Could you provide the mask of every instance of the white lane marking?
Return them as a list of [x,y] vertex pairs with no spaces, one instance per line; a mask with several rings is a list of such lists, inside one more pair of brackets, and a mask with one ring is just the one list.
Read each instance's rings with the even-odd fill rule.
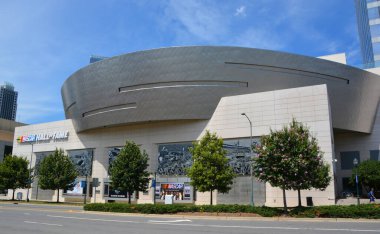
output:
[[380,232],[380,230],[376,230],[364,229],[335,229],[319,228],[315,228],[311,230],[330,231],[340,231],[355,232]]
[[121,223],[132,223],[141,224],[162,225],[180,226],[203,227],[226,228],[230,228],[253,229],[263,229],[296,230],[309,230],[307,231],[313,230],[330,232],[333,231],[356,232],[380,232],[380,229],[339,229],[317,228],[309,228],[291,227],[287,227],[253,226],[241,226],[233,225],[235,226],[219,225],[197,224],[182,224],[178,223],[156,222],[148,222],[121,220],[98,219],[87,218],[77,217],[65,216],[61,216],[47,215],[48,217],[68,219],[72,219],[92,221],[114,222]]
[[24,222],[24,223],[35,224],[45,225],[50,226],[58,226],[62,227],[64,225],[58,224],[44,223],[39,222],[25,221]]
[[212,225],[192,224],[186,224],[166,223],[149,223],[152,224],[163,224],[175,226],[185,226],[204,227],[225,228],[232,228],[253,229],[275,229],[284,230],[282,229],[289,230],[306,230],[311,231],[309,230],[321,231],[325,231],[329,232],[334,231],[357,232],[380,232],[380,229],[374,230],[376,229],[338,229],[318,228],[307,228],[287,227],[275,227],[255,226],[237,226],[217,225]]
[[147,222],[156,223],[171,223],[186,222],[193,222],[190,220],[150,220]]
[[[192,226],[207,227],[226,228],[234,228],[253,229],[272,229],[299,230],[314,230],[331,232],[332,231],[336,231],[355,232],[380,232],[380,229],[374,230],[376,229],[338,229],[318,228],[307,228],[287,227],[275,227],[255,226],[236,226],[216,225],[207,225],[187,224],[179,224],[169,223],[166,225],[179,226]],[[165,224],[163,223],[150,223],[153,224]]]
[[79,217],[62,216],[46,215],[49,217],[57,218],[70,219],[84,220],[91,221],[98,221],[111,222],[128,223],[146,223],[144,222],[140,222],[124,220],[116,220],[100,219],[85,218]]
[[30,215],[30,213],[24,213],[24,215]]

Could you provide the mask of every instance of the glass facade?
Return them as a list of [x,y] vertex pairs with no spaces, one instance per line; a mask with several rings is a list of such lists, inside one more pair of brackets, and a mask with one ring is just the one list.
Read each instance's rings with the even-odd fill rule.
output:
[[370,160],[379,161],[380,161],[379,154],[380,156],[380,150],[370,150]]
[[110,166],[112,163],[116,158],[118,154],[119,154],[122,147],[113,147],[108,149],[108,174],[110,174]]
[[364,66],[363,68],[371,68],[380,66],[380,0],[355,0],[356,14],[357,18],[358,30],[360,42],[361,49],[362,59]]
[[6,83],[0,87],[0,118],[11,120],[15,121],[16,117],[17,105],[17,100],[18,94],[14,89],[13,85],[9,83]]
[[[189,150],[192,146],[192,142],[183,142],[185,143],[162,144],[158,144],[158,164],[157,173],[161,175],[185,175],[186,169],[191,166],[192,162],[192,156]],[[227,153],[226,155],[229,160],[229,164],[234,170],[237,175],[250,175],[250,164],[251,160],[250,147],[250,139],[244,138],[240,139],[234,139],[224,140],[223,148],[225,149]],[[254,138],[252,142],[253,146],[258,143],[259,139]]]
[[73,163],[74,164],[79,176],[91,176],[92,170],[92,166],[93,150],[91,149],[83,149],[79,150],[71,150],[67,151],[69,157]]
[[341,162],[341,169],[344,170],[350,170],[354,168],[354,166],[353,162],[355,158],[359,161],[357,162],[360,163],[360,152],[358,151],[348,151],[346,152],[340,152]]
[[185,175],[186,168],[190,167],[192,163],[191,157],[191,153],[189,152],[189,148],[193,146],[191,142],[183,142],[185,143],[162,144],[158,145],[158,164],[157,173],[160,175]]

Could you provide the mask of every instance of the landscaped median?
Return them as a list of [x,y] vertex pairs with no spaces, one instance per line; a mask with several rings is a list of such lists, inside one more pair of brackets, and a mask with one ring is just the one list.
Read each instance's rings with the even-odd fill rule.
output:
[[[135,204],[113,203],[107,203],[103,204],[99,203],[88,204],[83,207],[87,211],[96,211],[109,212],[130,213],[157,214],[175,214],[180,213],[182,214],[187,213],[191,214],[198,213],[222,213],[241,214],[242,216],[256,214],[262,217],[274,217],[283,215],[283,211],[282,208],[261,207],[254,207],[247,205],[202,205],[198,206],[194,205],[176,204],[171,205],[155,204]],[[334,206],[304,207],[290,209],[288,215],[292,217],[306,218],[357,218],[380,219],[380,205],[374,204],[364,204],[366,205]]]

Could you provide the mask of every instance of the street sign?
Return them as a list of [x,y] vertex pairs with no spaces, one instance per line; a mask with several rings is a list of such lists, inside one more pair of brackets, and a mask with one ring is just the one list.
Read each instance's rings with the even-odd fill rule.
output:
[[92,182],[93,186],[93,187],[97,187],[101,184],[100,183],[98,178],[93,178]]

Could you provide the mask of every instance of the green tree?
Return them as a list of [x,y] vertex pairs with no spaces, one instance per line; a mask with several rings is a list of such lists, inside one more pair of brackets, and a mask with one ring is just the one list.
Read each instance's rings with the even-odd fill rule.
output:
[[377,192],[380,188],[380,161],[370,160],[369,160],[361,162],[358,166],[358,167],[353,169],[353,173],[350,181],[353,186],[356,182],[355,183],[355,178],[356,172],[359,176],[359,181],[364,188],[365,188],[368,193],[372,187]]
[[25,158],[20,157],[13,155],[9,155],[4,158],[4,161],[0,163],[0,187],[7,189],[13,189],[12,200],[14,200],[15,192],[16,189],[29,187],[31,182],[31,175],[32,169],[28,169],[29,161]]
[[277,131],[271,130],[270,134],[261,137],[261,144],[256,147],[256,151],[259,156],[254,159],[253,172],[259,180],[270,183],[274,187],[278,187],[282,189],[283,193],[284,211],[287,212],[286,194],[285,190],[298,190],[298,205],[301,206],[301,190],[316,188],[317,189],[323,190],[329,185],[331,178],[329,175],[329,166],[323,160],[323,154],[320,150],[316,138],[312,136],[308,128],[302,124],[293,119],[289,126],[284,126],[281,130]]
[[194,142],[191,150],[193,163],[191,167],[187,170],[187,174],[191,180],[191,185],[195,187],[198,191],[203,192],[210,191],[210,204],[213,204],[212,194],[214,190],[218,190],[218,192],[225,193],[229,191],[236,175],[233,171],[232,167],[228,165],[228,159],[226,156],[226,150],[223,149],[223,138],[218,138],[215,133],[211,134],[208,130],[199,142]]
[[55,152],[45,157],[41,162],[38,169],[38,173],[39,185],[41,189],[48,190],[46,189],[53,190],[57,190],[57,204],[59,201],[59,190],[69,189],[73,188],[75,179],[77,178],[78,174],[73,163],[67,155],[65,155],[62,149],[56,149]]
[[147,169],[149,165],[148,162],[149,159],[147,154],[144,150],[142,153],[138,145],[131,141],[127,141],[125,146],[121,150],[119,154],[110,166],[110,170],[111,186],[115,189],[128,193],[128,203],[131,204],[131,197],[134,191],[145,191],[148,189],[149,177],[149,173]]

